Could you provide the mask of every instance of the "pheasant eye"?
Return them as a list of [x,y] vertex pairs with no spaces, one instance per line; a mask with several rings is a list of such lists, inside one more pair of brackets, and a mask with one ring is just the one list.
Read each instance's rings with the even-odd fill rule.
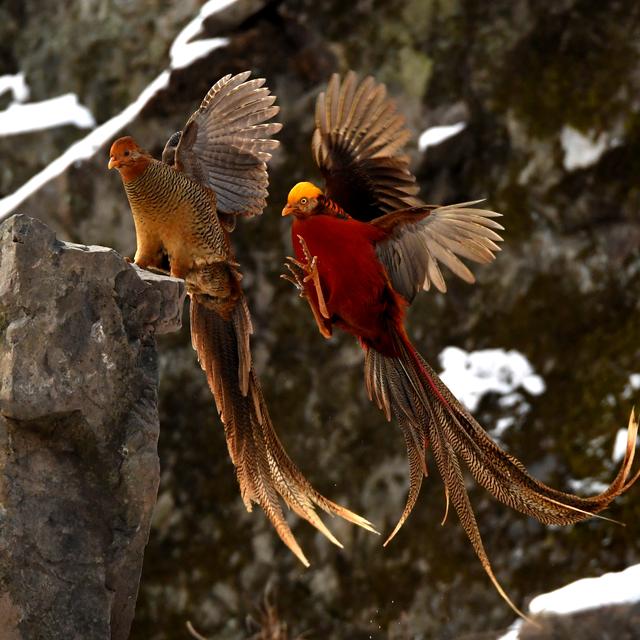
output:
[[302,205],[306,205],[308,203],[308,199],[305,197],[304,197],[300,199],[300,204]]
[[128,156],[130,155],[130,151],[129,150],[125,150],[124,155],[124,156]]

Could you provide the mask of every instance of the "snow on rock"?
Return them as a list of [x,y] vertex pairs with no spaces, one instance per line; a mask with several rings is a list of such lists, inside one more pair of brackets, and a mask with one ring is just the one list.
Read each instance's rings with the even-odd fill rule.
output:
[[579,495],[590,496],[602,493],[608,489],[609,485],[600,481],[590,478],[584,478],[582,479],[570,479],[568,483],[571,490]]
[[545,613],[566,614],[593,608],[631,603],[640,601],[640,564],[636,564],[620,572],[607,573],[599,577],[581,579],[554,591],[537,596],[529,603],[529,611],[534,614]]
[[[553,614],[566,615],[589,609],[634,603],[640,601],[640,564],[635,564],[622,571],[607,573],[599,577],[585,578],[568,584],[561,588],[535,597],[529,604],[529,612],[533,614]],[[508,630],[499,640],[518,640],[522,626],[522,620],[517,620],[510,626]]]
[[175,39],[170,49],[171,67],[175,69],[186,67],[196,60],[206,55],[215,49],[227,45],[229,41],[227,38],[212,38],[191,42],[192,38],[200,32],[205,20],[216,13],[234,4],[238,0],[208,0],[201,8],[197,16],[185,26]]
[[26,83],[24,72],[13,75],[8,75],[0,76],[0,96],[10,90],[13,94],[13,102],[23,102],[29,98],[29,89]]
[[0,136],[6,136],[65,125],[73,125],[80,128],[91,128],[95,126],[95,120],[89,109],[79,103],[76,95],[70,93],[58,97],[38,102],[24,104],[14,103],[10,104],[8,108],[0,112]]
[[72,145],[61,155],[40,172],[31,178],[15,192],[4,198],[0,199],[0,221],[5,218],[11,213],[26,199],[45,184],[62,173],[75,162],[87,159],[93,156],[97,150],[107,143],[141,111],[153,95],[168,85],[170,75],[169,71],[164,71],[149,85],[143,90],[138,99],[119,114],[101,125],[92,131],[86,136]]
[[513,395],[516,389],[522,388],[532,395],[541,395],[545,390],[544,380],[535,373],[532,366],[524,355],[514,350],[491,349],[468,352],[456,347],[446,347],[439,356],[443,371],[440,375],[443,381],[471,412],[475,411],[484,395],[491,392],[506,396],[505,400],[510,406],[523,400],[520,394]]
[[420,151],[424,151],[429,147],[437,146],[449,138],[455,136],[466,127],[466,122],[459,122],[452,125],[440,126],[435,126],[427,129],[420,134],[418,141],[418,147]]
[[634,373],[629,376],[629,379],[622,393],[622,397],[625,399],[630,399],[634,396],[635,392],[640,390],[640,373]]
[[516,620],[508,629],[506,633],[498,638],[498,640],[519,640],[519,632],[522,626],[522,620]]
[[[155,94],[168,85],[171,71],[166,69],[148,85],[140,94],[137,99],[120,113],[93,130],[84,138],[76,142],[44,169],[30,179],[13,193],[0,200],[0,221],[7,217],[25,200],[45,184],[62,173],[75,162],[92,157],[96,151],[113,139],[115,135],[136,117]],[[170,67],[174,69],[187,66],[197,59],[228,43],[227,38],[215,38],[192,42],[191,39],[198,34],[205,19],[233,4],[238,0],[209,0],[201,8],[197,16],[176,37],[170,49]],[[9,89],[13,90],[15,99],[25,95],[24,74],[17,74],[17,76],[0,76],[0,93]],[[84,110],[75,100],[74,106],[67,102],[67,108],[75,112],[76,121],[84,123],[76,126],[96,126],[91,115],[88,111],[81,116],[76,106]],[[45,117],[42,112],[33,112],[30,117],[32,130],[65,124],[70,121],[50,123],[40,127],[37,119]],[[10,109],[0,113],[0,135],[8,133],[2,129],[2,115]],[[11,133],[18,132],[13,128]],[[15,120],[12,126],[17,126]]]
[[[617,432],[612,453],[612,459],[614,463],[621,461],[624,457],[626,451],[628,429],[621,429]],[[629,377],[628,381],[623,390],[621,395],[624,400],[636,400],[640,390],[640,373],[632,373]],[[615,396],[613,399],[611,405],[615,404]]]
[[618,144],[617,140],[613,139],[605,131],[595,136],[594,134],[586,135],[570,126],[564,126],[561,132],[560,140],[564,153],[564,158],[563,162],[564,166],[567,171],[572,171],[576,169],[584,168],[595,164],[606,150]]
[[497,419],[495,427],[491,430],[491,434],[495,439],[499,439],[515,422],[515,418],[512,416],[508,416]]
[[615,440],[612,453],[612,461],[615,463],[622,461],[626,452],[627,447],[628,435],[628,429],[620,429],[616,434]]

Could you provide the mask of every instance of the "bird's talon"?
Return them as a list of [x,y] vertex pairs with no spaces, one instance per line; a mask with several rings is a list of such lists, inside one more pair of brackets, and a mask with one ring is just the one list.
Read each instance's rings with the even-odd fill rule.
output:
[[310,262],[312,258],[311,253],[304,238],[299,234],[297,236],[301,246],[303,252],[308,263]]
[[291,264],[305,271],[306,267],[307,266],[303,263],[292,257],[287,257],[288,263],[284,263],[288,265]]
[[[293,270],[290,265],[292,264],[299,268],[306,274],[301,282],[303,286],[308,282],[312,282],[315,289],[318,301],[318,312],[322,318],[327,319],[331,317],[328,311],[321,286],[318,268],[318,257],[311,254],[306,242],[302,236],[298,233],[297,237],[306,260],[306,264],[292,258],[286,258],[289,262],[285,264],[293,273]],[[299,274],[295,274],[295,278],[299,278]],[[302,292],[301,297],[306,297]]]
[[294,277],[289,276],[286,274],[282,274],[281,273],[280,278],[286,280],[292,284],[302,293],[300,293],[301,297],[303,295],[302,290],[303,292],[303,288],[299,283]]
[[282,273],[280,277],[292,283],[300,292],[301,297],[304,297],[304,284],[301,278],[299,273],[295,270],[291,264],[285,262],[284,265],[289,271],[291,275]]

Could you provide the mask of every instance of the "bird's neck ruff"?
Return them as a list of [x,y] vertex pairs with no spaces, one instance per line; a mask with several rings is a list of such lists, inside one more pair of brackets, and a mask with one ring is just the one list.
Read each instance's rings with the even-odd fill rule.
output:
[[143,217],[148,220],[164,221],[173,216],[180,207],[186,207],[193,212],[199,224],[206,226],[211,224],[211,208],[214,196],[210,191],[183,173],[175,170],[162,162],[152,159],[144,170],[137,176],[129,181],[124,181],[124,187],[135,219]]
[[[157,161],[153,160],[147,163],[141,171],[127,179],[123,175],[123,184],[134,214],[138,213],[140,208],[163,210],[166,204],[175,199],[176,187],[174,177],[168,173],[176,174],[173,170]],[[152,200],[154,207],[147,206]]]
[[318,214],[326,215],[345,220],[352,219],[352,217],[348,214],[333,200],[323,195],[319,197]]
[[122,170],[121,173],[125,190],[128,196],[141,197],[152,189],[156,181],[155,174],[157,173],[151,163],[147,163],[143,169],[134,174],[129,174],[125,175]]
[[133,163],[129,165],[123,165],[119,170],[120,174],[125,185],[133,181],[145,172],[152,161],[146,157],[141,157]]

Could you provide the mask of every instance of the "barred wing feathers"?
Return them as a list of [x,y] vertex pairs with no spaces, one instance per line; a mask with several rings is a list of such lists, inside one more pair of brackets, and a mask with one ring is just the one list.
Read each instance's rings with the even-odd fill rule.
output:
[[502,241],[502,237],[497,233],[504,228],[493,218],[500,217],[500,213],[472,207],[482,201],[476,201],[439,207],[430,205],[391,213],[372,221],[374,225],[388,231],[388,237],[376,246],[378,257],[385,266],[395,290],[411,302],[419,290],[429,290],[432,285],[441,292],[446,292],[447,287],[439,265],[444,264],[457,276],[469,283],[475,282],[475,276],[459,258],[465,258],[480,263],[490,263],[495,257],[495,253],[501,249],[496,243]]
[[408,157],[402,153],[402,148],[411,136],[404,119],[398,112],[394,102],[387,97],[385,86],[368,77],[358,84],[356,74],[350,70],[342,82],[338,74],[332,75],[326,91],[319,95],[316,104],[316,127],[312,140],[312,153],[326,181],[325,194],[356,219],[369,221],[386,213],[422,204],[416,196],[418,189],[409,167]]
[[279,142],[270,138],[281,129],[281,124],[266,122],[278,113],[279,107],[274,105],[275,99],[262,78],[248,80],[250,71],[233,76],[227,75],[214,84],[203,100],[199,108],[191,117],[183,130],[175,151],[175,167],[216,192],[218,211],[226,214],[250,216],[259,215],[266,205],[268,179],[266,163]]

